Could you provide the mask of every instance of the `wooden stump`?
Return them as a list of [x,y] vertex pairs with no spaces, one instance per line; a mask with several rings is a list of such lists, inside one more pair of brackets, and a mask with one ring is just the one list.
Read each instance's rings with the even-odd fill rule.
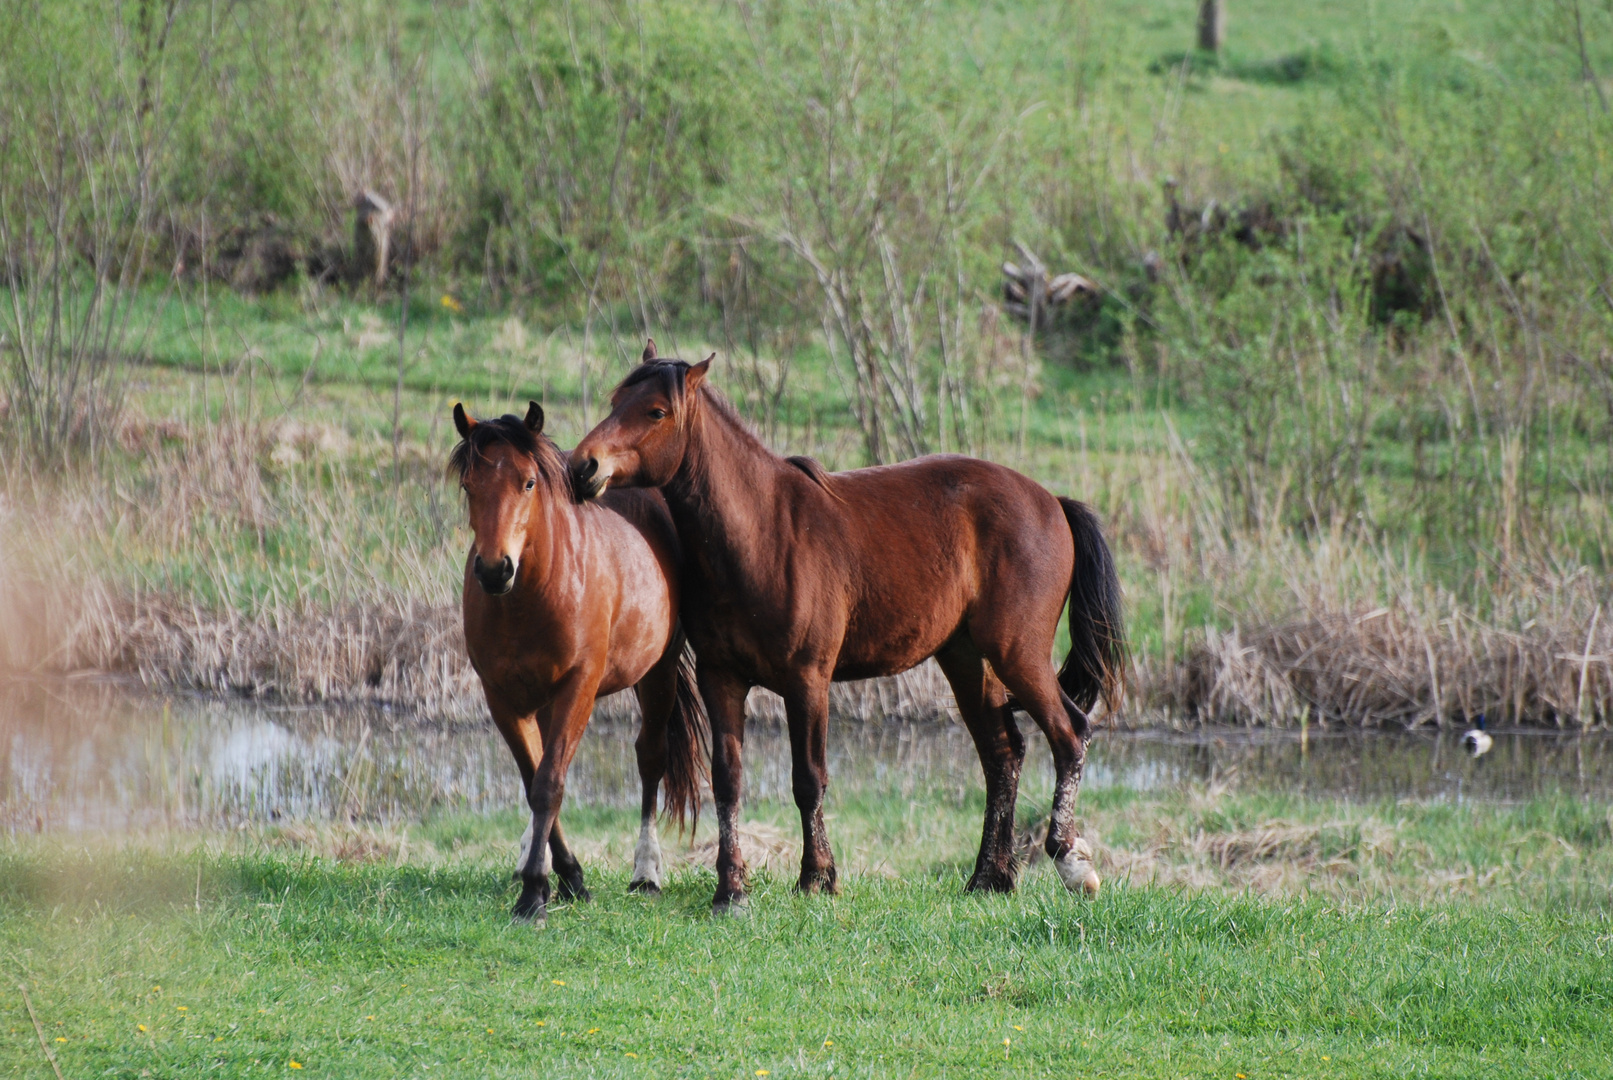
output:
[[384,283],[389,269],[390,237],[395,217],[395,209],[389,201],[371,189],[364,189],[355,200],[353,280],[358,281],[368,277],[378,287]]

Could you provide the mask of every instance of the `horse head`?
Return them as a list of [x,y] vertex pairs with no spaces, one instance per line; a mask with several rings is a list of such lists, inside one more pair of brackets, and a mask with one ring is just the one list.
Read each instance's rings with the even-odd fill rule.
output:
[[545,497],[565,488],[565,468],[559,452],[542,433],[544,414],[538,402],[531,402],[525,420],[512,415],[484,421],[475,420],[460,403],[454,406],[454,422],[462,440],[450,457],[449,469],[456,471],[467,497],[468,519],[473,535],[470,570],[486,593],[497,596],[512,591],[534,520]]
[[612,413],[589,433],[571,454],[572,485],[579,498],[593,499],[610,487],[658,487],[672,478],[682,463],[689,441],[689,419],[696,406],[696,394],[705,381],[713,356],[694,366],[684,361],[657,358],[652,339],[645,349],[642,364],[627,376],[611,397]]

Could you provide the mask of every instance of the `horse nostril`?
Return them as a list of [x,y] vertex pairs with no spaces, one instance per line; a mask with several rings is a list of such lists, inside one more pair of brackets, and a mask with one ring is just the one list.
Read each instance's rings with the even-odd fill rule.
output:
[[485,572],[485,565],[481,556],[478,554],[474,556],[473,565],[473,573],[479,577],[483,576]]
[[584,481],[591,480],[598,472],[599,464],[596,458],[590,456],[581,463],[577,474],[580,479]]
[[507,581],[513,577],[514,573],[514,565],[511,557],[506,555],[501,562],[499,575],[502,580]]

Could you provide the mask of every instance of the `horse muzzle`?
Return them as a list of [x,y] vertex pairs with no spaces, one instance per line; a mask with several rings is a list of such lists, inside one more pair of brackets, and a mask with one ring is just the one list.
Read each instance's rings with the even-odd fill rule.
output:
[[602,472],[598,458],[591,456],[574,463],[572,469],[573,487],[579,501],[586,501],[596,498],[603,493],[609,483],[611,474],[607,472]]
[[486,594],[497,596],[506,594],[512,590],[516,571],[515,561],[507,554],[497,563],[486,563],[478,554],[473,561],[473,573]]

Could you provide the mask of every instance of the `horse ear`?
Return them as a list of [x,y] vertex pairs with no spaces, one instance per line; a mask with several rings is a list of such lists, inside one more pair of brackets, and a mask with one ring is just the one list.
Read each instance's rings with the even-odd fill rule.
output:
[[716,355],[714,351],[707,359],[698,364],[692,365],[688,368],[685,383],[685,393],[692,393],[698,390],[703,384],[709,372],[710,366]]
[[468,438],[472,430],[478,422],[468,414],[462,403],[456,402],[453,409],[453,415],[456,428],[462,438]]
[[647,362],[657,358],[657,349],[653,338],[647,338],[647,342],[641,357],[641,362]]
[[528,430],[535,434],[540,434],[543,429],[545,418],[544,411],[538,401],[529,401],[529,408],[524,421]]

